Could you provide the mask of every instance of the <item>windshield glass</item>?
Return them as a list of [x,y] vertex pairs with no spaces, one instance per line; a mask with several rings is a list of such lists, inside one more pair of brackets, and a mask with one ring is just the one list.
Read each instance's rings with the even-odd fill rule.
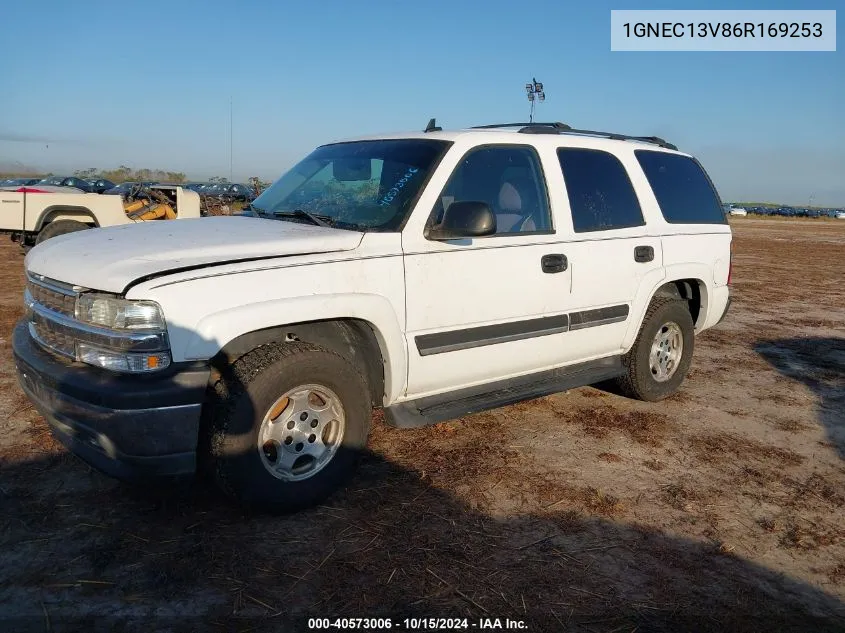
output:
[[[366,231],[395,231],[402,225],[412,202],[450,143],[443,141],[424,139],[401,139],[342,143],[320,147],[290,170],[254,200],[251,207],[258,213],[279,214],[292,214],[297,211],[304,211],[324,219],[333,226]],[[285,215],[284,220],[297,216]]]

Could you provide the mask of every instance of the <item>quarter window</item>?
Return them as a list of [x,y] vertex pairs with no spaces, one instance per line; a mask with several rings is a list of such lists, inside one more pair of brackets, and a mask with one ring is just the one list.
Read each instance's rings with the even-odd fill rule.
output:
[[614,155],[604,151],[580,148],[558,148],[557,153],[567,189],[575,232],[601,231],[639,226],[644,224],[641,208],[635,192],[624,166]]
[[723,209],[713,186],[700,165],[692,158],[677,154],[636,149],[635,154],[653,191],[665,219],[670,223],[722,224],[727,222]]

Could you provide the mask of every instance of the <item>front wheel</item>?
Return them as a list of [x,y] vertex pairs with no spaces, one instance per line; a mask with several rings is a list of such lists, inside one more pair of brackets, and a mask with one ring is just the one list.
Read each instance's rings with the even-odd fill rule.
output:
[[656,401],[666,398],[676,392],[685,378],[691,364],[694,346],[694,325],[687,304],[681,300],[659,297],[652,300],[634,345],[622,359],[627,371],[615,383],[624,395],[646,401]]
[[314,505],[322,501],[349,479],[366,445],[372,410],[366,382],[353,362],[329,350],[300,342],[260,347],[239,359],[216,385],[209,444],[213,473],[220,488],[246,506],[272,512],[286,512]]

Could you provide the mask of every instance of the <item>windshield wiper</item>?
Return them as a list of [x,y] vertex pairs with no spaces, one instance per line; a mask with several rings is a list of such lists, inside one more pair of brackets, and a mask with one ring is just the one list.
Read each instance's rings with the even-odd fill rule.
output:
[[327,216],[316,215],[301,209],[297,209],[292,211],[277,211],[273,212],[274,216],[302,218],[309,220],[314,225],[325,227],[331,227],[331,218]]
[[255,213],[259,217],[273,218],[273,214],[270,213],[253,205],[251,202],[247,206],[242,209],[242,211],[249,211]]

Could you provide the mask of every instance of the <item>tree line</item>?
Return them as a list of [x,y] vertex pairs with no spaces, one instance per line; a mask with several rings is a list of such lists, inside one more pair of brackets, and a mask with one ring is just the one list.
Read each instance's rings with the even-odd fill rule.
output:
[[[145,168],[135,169],[125,165],[121,165],[117,168],[109,169],[91,168],[75,170],[72,175],[87,180],[104,178],[115,183],[132,182],[157,182],[177,184],[183,184],[190,181],[183,172],[172,171],[161,169],[149,169]],[[0,179],[13,178],[44,178],[57,175],[53,172],[40,173],[28,172],[0,171]],[[271,184],[256,177],[250,177],[247,182],[259,191]],[[230,181],[224,177],[216,176],[207,179],[205,182],[225,184]]]
[[141,182],[146,181],[167,182],[177,184],[187,182],[187,178],[184,173],[158,169],[134,169],[125,165],[112,169],[89,168],[74,171],[74,176],[85,179],[94,179],[103,178],[117,183],[124,182]]

